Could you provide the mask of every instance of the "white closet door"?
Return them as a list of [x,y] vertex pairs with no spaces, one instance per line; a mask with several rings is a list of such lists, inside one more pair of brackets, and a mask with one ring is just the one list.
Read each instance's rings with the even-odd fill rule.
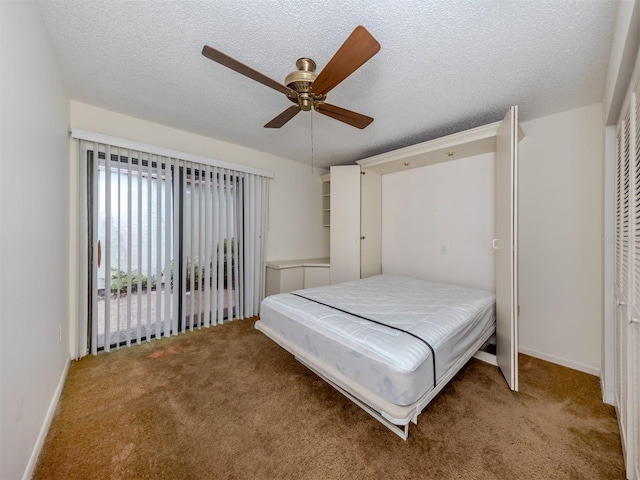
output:
[[635,126],[633,130],[635,137],[635,153],[634,157],[636,181],[636,187],[634,192],[635,200],[634,216],[636,237],[634,243],[634,253],[635,259],[634,266],[635,272],[634,305],[631,329],[631,346],[632,354],[630,359],[632,363],[631,396],[631,421],[632,429],[634,458],[629,461],[630,465],[629,470],[633,470],[633,475],[636,479],[640,479],[640,325],[639,321],[640,317],[640,191],[640,79],[638,79],[634,96],[634,114]]
[[331,219],[330,236],[330,275],[332,284],[361,278],[360,277],[360,166],[335,166],[330,168],[330,187],[331,191],[330,200]]
[[494,243],[496,250],[496,314],[497,362],[510,388],[514,391],[518,391],[518,321],[517,314],[518,302],[517,279],[517,204],[518,136],[519,127],[517,105],[510,109],[498,130],[496,142],[496,214],[495,223],[496,239]]
[[625,130],[623,146],[623,155],[629,157],[630,193],[630,225],[631,239],[629,250],[631,255],[629,272],[630,276],[630,309],[622,319],[624,327],[621,329],[625,339],[626,356],[623,360],[625,364],[626,377],[621,379],[626,385],[626,408],[623,413],[621,408],[617,409],[619,417],[624,416],[626,421],[625,460],[627,467],[627,477],[631,479],[640,479],[640,79],[638,79],[635,90],[631,96],[630,115],[624,120]]
[[361,176],[361,265],[361,278],[377,275],[381,273],[381,212],[382,208],[381,203],[382,199],[381,194],[381,175],[373,172],[365,170]]

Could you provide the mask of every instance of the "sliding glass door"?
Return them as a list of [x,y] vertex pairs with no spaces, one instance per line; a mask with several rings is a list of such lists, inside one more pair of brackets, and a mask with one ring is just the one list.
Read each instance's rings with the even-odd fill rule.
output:
[[189,161],[91,142],[81,142],[81,158],[86,159],[87,219],[87,282],[88,286],[87,349],[92,353],[217,324],[229,318],[241,318],[257,314],[263,290],[264,241],[266,230],[267,179],[255,175]]
[[173,291],[173,267],[178,238],[174,235],[174,209],[179,191],[174,189],[173,174],[178,171],[171,159],[151,158],[144,160],[134,152],[106,147],[104,152],[88,151],[91,179],[89,183],[92,215],[90,242],[98,250],[91,264],[93,282],[92,301],[92,319],[89,330],[91,349],[98,350],[160,336],[168,333],[178,304]]

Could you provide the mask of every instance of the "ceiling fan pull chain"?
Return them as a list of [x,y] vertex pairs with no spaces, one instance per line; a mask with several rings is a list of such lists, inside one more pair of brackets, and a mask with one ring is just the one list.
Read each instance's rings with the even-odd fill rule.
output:
[[314,115],[313,108],[310,113],[311,113],[310,118],[311,116],[311,172],[313,176],[314,170],[314,134],[313,121]]

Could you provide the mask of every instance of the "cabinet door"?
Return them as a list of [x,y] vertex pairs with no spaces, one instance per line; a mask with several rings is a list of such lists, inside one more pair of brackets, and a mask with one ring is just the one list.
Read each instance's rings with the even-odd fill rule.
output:
[[304,288],[303,268],[300,265],[299,267],[287,268],[266,268],[266,279],[265,296],[282,293],[287,293]]
[[511,107],[497,132],[496,146],[495,225],[496,239],[494,243],[496,250],[496,316],[497,362],[512,391],[518,391],[518,325],[517,242],[518,194],[517,190],[518,160],[518,135],[519,131],[517,106]]
[[361,268],[361,278],[377,275],[381,273],[381,175],[370,171],[365,170],[361,176]]
[[332,284],[361,278],[360,277],[360,166],[336,166],[330,168],[330,202],[331,216],[330,239],[330,272]]
[[330,267],[308,266],[304,266],[304,288],[311,288],[321,286],[330,285]]

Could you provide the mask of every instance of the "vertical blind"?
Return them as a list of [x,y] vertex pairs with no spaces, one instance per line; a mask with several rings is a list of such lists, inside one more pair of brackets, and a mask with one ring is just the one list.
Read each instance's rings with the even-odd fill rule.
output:
[[222,323],[226,319],[238,319],[257,315],[264,292],[264,272],[268,203],[268,174],[250,172],[229,168],[229,164],[214,165],[194,160],[191,155],[151,148],[133,148],[124,141],[102,142],[94,138],[79,140],[82,189],[85,193],[86,255],[85,283],[89,294],[87,298],[88,322],[79,326],[79,351],[81,355],[172,335]]

